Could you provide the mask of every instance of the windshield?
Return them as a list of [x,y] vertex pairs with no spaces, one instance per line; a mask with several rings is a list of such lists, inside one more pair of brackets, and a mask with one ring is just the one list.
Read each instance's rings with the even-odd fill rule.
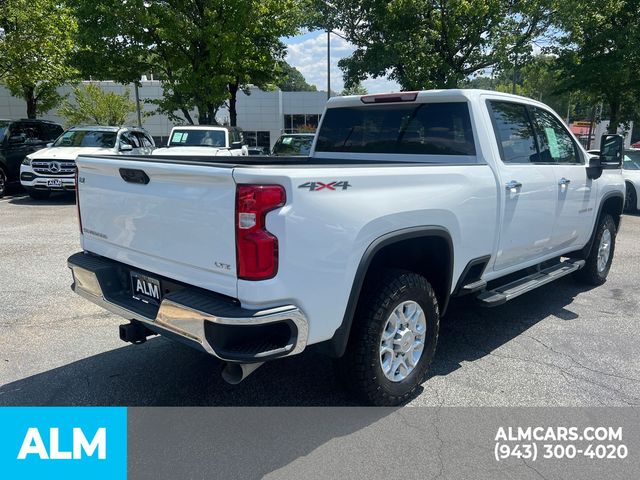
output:
[[68,131],[58,138],[53,145],[55,147],[88,147],[113,148],[116,142],[117,132],[86,130],[71,130],[73,131]]
[[636,152],[628,152],[630,151],[625,152],[622,168],[626,170],[640,170],[640,150]]
[[168,145],[169,147],[174,146],[194,146],[217,147],[226,147],[226,130],[173,130],[172,136]]
[[291,136],[284,135],[275,143],[273,150],[273,155],[282,156],[305,156],[309,155],[314,136],[313,135],[301,136]]

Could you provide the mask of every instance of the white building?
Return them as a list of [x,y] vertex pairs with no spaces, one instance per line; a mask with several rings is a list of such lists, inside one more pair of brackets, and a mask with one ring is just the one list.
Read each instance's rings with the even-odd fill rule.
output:
[[[326,92],[283,92],[279,90],[266,92],[252,86],[249,96],[239,91],[237,103],[238,126],[243,129],[249,144],[271,148],[282,133],[290,133],[316,127],[323,111],[327,96]],[[164,115],[154,114],[155,106],[144,101],[162,98],[162,84],[156,80],[143,80],[139,89],[142,110],[144,114],[142,120],[143,125],[159,143],[164,143],[174,124]],[[6,88],[0,86],[0,118],[17,119],[26,117],[26,103],[20,98],[12,97]],[[108,81],[96,82],[104,90],[121,93],[129,88],[132,101],[134,99],[134,85],[127,86]],[[64,120],[57,115],[55,108],[39,118],[55,121],[64,125]],[[218,112],[217,118],[220,123],[228,122],[229,115],[225,107]],[[60,94],[67,95],[71,93],[72,87],[66,86],[59,89]],[[137,123],[136,115],[132,114],[129,124]],[[196,118],[195,111],[192,118]]]

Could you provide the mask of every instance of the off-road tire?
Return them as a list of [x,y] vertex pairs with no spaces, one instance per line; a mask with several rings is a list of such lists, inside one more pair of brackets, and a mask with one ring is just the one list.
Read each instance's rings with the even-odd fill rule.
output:
[[[595,233],[595,237],[589,255],[586,259],[586,264],[582,269],[574,273],[574,278],[581,283],[589,285],[598,286],[604,284],[607,278],[611,266],[615,251],[616,225],[611,215],[605,214],[600,219]],[[607,229],[611,236],[611,242],[609,258],[605,268],[601,271],[598,270],[598,253],[602,237]]]
[[[412,398],[425,378],[436,349],[439,327],[439,308],[435,293],[426,278],[413,272],[401,270],[385,270],[370,285],[366,286],[355,315],[345,355],[336,361],[336,372],[343,385],[363,403],[381,406],[395,406],[406,402]],[[380,358],[380,346],[383,330],[390,315],[399,304],[411,300],[418,303],[425,315],[426,323],[426,334],[422,355],[413,370],[404,380],[397,382],[392,381],[386,377],[382,369]]]

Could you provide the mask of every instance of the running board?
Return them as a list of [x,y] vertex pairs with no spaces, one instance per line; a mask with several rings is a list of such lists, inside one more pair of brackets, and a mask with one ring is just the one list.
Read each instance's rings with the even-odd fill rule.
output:
[[567,260],[553,265],[533,274],[496,288],[492,290],[488,290],[481,293],[476,297],[480,302],[482,306],[491,307],[501,305],[510,300],[541,286],[549,283],[574,272],[585,266],[585,260]]

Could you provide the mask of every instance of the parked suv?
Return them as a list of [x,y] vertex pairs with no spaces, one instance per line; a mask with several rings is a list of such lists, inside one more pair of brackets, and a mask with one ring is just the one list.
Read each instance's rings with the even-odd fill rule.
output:
[[150,134],[140,127],[94,126],[72,127],[63,133],[50,147],[29,155],[25,157],[20,168],[20,181],[32,198],[37,199],[45,199],[54,191],[62,191],[75,190],[75,173],[76,169],[75,160],[79,154],[115,154],[148,155],[155,149],[154,141]]
[[50,142],[56,139],[64,131],[61,126],[52,122],[40,120],[0,120],[0,198],[4,195],[7,183],[19,182],[20,165],[26,155],[43,148]]

